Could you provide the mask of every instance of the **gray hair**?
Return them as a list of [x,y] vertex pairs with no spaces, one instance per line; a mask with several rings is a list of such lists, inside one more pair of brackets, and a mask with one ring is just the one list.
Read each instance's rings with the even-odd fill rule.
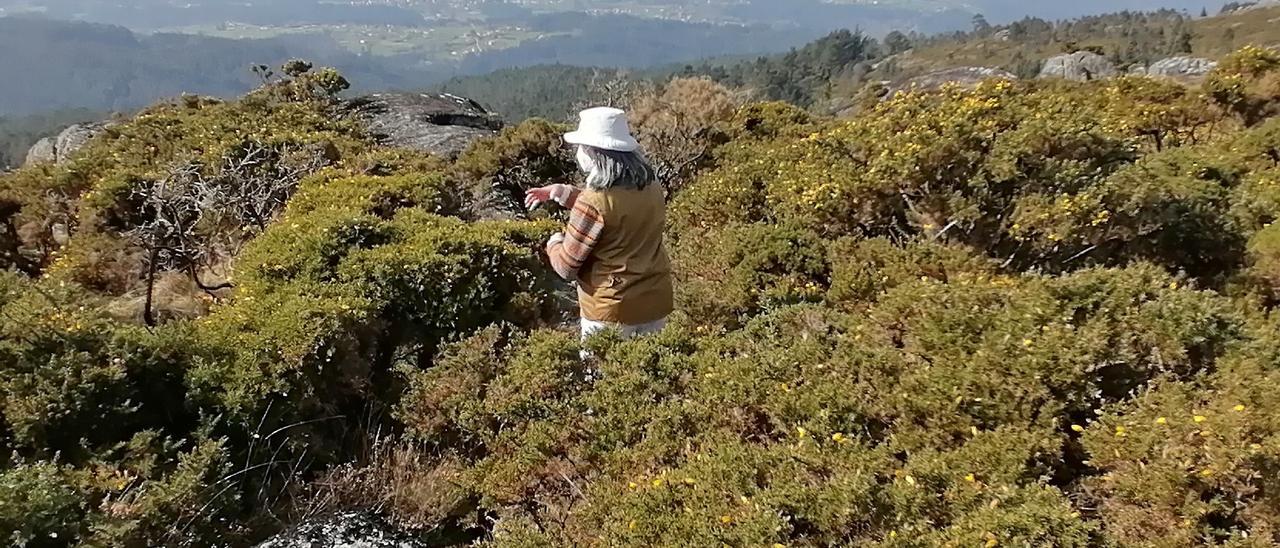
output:
[[631,152],[620,152],[583,145],[582,149],[590,159],[593,167],[586,180],[587,187],[597,191],[615,188],[633,188],[641,191],[656,179],[656,172],[649,162],[639,150]]

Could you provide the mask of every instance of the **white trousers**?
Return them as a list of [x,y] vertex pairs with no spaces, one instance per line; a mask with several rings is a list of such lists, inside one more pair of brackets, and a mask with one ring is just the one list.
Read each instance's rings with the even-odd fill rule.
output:
[[649,323],[637,325],[624,325],[599,322],[581,318],[581,339],[585,340],[593,335],[612,328],[617,328],[624,339],[656,333],[664,329],[667,323],[667,319],[665,318]]
[[[599,322],[581,318],[581,340],[585,340],[593,335],[612,328],[617,328],[624,339],[632,338],[656,333],[664,329],[667,323],[667,318],[644,324],[636,325],[624,325]],[[592,356],[585,348],[580,351],[580,356],[584,361]]]

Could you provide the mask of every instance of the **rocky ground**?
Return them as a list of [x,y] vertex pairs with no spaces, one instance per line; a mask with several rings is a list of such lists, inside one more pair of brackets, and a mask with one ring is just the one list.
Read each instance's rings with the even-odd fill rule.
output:
[[343,512],[303,522],[291,530],[276,536],[260,544],[257,548],[428,548],[438,545],[424,541],[419,536],[400,530],[383,517],[375,513],[365,512]]

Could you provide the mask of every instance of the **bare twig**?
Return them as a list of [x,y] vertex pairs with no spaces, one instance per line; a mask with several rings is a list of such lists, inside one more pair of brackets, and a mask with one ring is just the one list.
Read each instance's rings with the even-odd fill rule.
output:
[[1069,258],[1065,260],[1063,264],[1068,264],[1080,258],[1097,249],[1099,245],[1092,245],[1087,248],[1083,250]]

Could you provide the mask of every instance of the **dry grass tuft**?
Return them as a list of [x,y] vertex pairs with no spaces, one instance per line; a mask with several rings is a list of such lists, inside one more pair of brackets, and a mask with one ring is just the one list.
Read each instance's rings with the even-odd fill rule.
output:
[[354,462],[336,467],[312,483],[300,506],[306,516],[320,515],[339,509],[345,510],[358,509],[384,513],[400,524],[411,528],[430,529],[453,527],[476,510],[479,502],[462,481],[464,465],[455,458],[434,458],[426,448],[385,438],[376,440],[364,462]]

